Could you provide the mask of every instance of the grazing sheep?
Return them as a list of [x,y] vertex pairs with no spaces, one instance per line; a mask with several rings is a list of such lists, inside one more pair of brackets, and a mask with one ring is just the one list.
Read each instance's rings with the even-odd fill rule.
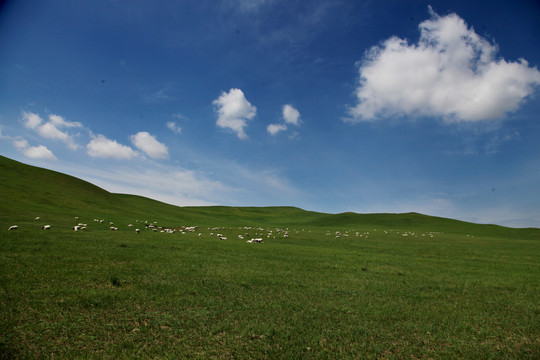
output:
[[136,228],[138,229],[135,229],[136,234],[137,233],[140,233],[140,229]]
[[74,232],[75,231],[78,231],[80,228],[81,227],[77,225],[73,227]]
[[115,231],[119,230],[118,229],[118,228],[112,226],[111,225],[110,230]]
[[13,225],[9,227],[8,230],[8,231],[12,230],[16,230],[18,229],[18,225]]
[[52,227],[49,225],[44,225],[42,228],[42,230],[48,230]]
[[36,220],[40,220],[40,217],[38,216],[34,219]]
[[221,240],[227,240],[227,237],[221,236],[218,238]]

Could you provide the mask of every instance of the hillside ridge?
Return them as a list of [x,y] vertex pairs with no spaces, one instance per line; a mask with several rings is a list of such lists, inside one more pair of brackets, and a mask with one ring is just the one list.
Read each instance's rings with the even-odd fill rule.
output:
[[311,226],[326,227],[351,227],[358,226],[396,228],[436,228],[442,231],[469,231],[473,227],[493,232],[513,229],[495,225],[474,224],[462,221],[410,212],[406,213],[378,213],[362,214],[351,212],[332,214],[306,210],[293,206],[270,206],[266,207],[242,206],[237,207],[225,206],[175,206],[138,195],[112,193],[79,178],[59,172],[25,164],[0,155],[0,193],[3,200],[0,204],[0,219],[4,225],[16,221],[22,221],[47,214],[52,218],[70,217],[75,216],[119,218],[158,218],[161,222],[209,225],[220,225],[241,226],[246,224]]

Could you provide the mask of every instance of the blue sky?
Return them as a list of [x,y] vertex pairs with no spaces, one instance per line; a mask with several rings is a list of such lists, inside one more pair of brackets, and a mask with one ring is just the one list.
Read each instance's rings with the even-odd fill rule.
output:
[[294,206],[321,212],[415,212],[476,222],[521,227],[540,225],[540,4],[536,1],[377,1],[335,0],[291,1],[273,0],[99,1],[9,0],[0,7],[0,154],[17,160],[77,176],[113,192],[139,194],[177,205]]

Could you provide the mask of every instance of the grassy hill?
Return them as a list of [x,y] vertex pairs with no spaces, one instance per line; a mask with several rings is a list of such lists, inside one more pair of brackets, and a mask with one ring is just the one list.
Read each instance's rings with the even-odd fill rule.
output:
[[[291,207],[177,207],[139,196],[110,193],[82,180],[53,171],[32,167],[0,156],[0,359],[37,358],[86,358],[105,359],[132,358],[239,359],[390,359],[394,358],[479,359],[540,359],[540,229],[518,229],[476,224],[418,214],[324,214]],[[142,232],[137,234],[127,225],[139,220],[166,226],[198,225],[197,232],[154,233],[139,222]],[[71,227],[79,221],[88,223],[88,230],[74,232]],[[252,237],[263,238],[263,244],[246,243]],[[108,222],[113,221],[119,230],[110,232]],[[6,230],[12,224],[20,225],[17,231]],[[51,230],[41,230],[42,224],[52,224]],[[94,218],[105,219],[105,224],[93,223]],[[218,231],[228,240],[217,239]]]
[[466,233],[474,231],[488,232],[494,234],[504,232],[518,235],[524,231],[492,225],[481,225],[415,213],[397,214],[362,214],[352,213],[328,214],[308,211],[293,207],[231,207],[221,206],[199,207],[177,207],[137,195],[114,194],[85,181],[65,174],[28,165],[0,156],[0,192],[2,199],[0,203],[0,223],[4,227],[17,223],[31,223],[36,216],[40,216],[43,221],[55,222],[64,225],[68,223],[76,216],[87,219],[92,218],[103,218],[132,223],[135,219],[147,220],[151,219],[170,226],[195,224],[205,226],[239,226],[250,224],[263,226],[267,225],[292,226],[316,226],[333,228],[354,227],[371,227],[409,229],[430,229]]

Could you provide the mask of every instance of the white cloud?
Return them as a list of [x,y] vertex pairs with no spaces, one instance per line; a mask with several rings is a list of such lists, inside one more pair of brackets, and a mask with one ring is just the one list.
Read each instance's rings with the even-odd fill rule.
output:
[[282,110],[283,112],[283,117],[286,123],[291,124],[298,126],[300,121],[300,114],[297,109],[288,104],[284,105]]
[[22,139],[18,139],[13,141],[14,146],[26,156],[35,159],[52,160],[56,161],[57,159],[51,151],[47,147],[43,145],[35,146],[30,146],[26,140]]
[[29,145],[27,141],[23,139],[18,139],[13,141],[13,145],[18,149],[21,150],[25,149],[29,147]]
[[355,122],[376,120],[381,117],[410,115],[415,116],[440,116],[449,121],[478,121],[502,118],[509,112],[517,110],[526,97],[532,94],[535,86],[540,84],[540,72],[535,68],[530,68],[525,60],[520,59],[517,63],[495,58],[498,48],[477,34],[456,14],[440,17],[431,10],[432,18],[423,22],[419,26],[421,33],[418,44],[409,45],[407,40],[391,37],[378,46],[371,47],[359,65],[360,84],[356,91],[358,104],[349,110],[351,117],[347,121]]
[[267,126],[267,130],[271,135],[275,135],[281,131],[283,131],[287,130],[287,126],[283,124],[271,124]]
[[147,132],[140,132],[130,137],[133,144],[137,148],[145,153],[152,158],[168,158],[168,149],[164,144],[157,141],[155,137]]
[[39,115],[32,113],[26,112],[22,112],[22,119],[24,126],[31,129],[35,129],[39,126],[41,125],[42,121],[43,121]]
[[60,130],[56,127],[50,121],[38,127],[38,132],[42,137],[51,139],[55,140],[59,140],[65,143],[70,148],[73,150],[77,149],[77,145],[73,142],[70,136],[66,133]]
[[[283,124],[271,124],[267,126],[267,130],[271,135],[275,135],[281,131],[284,131],[288,129],[287,124],[291,124],[299,127],[300,121],[300,114],[297,109],[295,109],[292,105],[287,104],[282,107],[282,113],[283,119],[285,123]],[[297,133],[294,133],[293,137],[297,137]]]
[[100,134],[93,138],[87,146],[87,152],[89,156],[94,157],[105,158],[126,159],[130,159],[138,155],[131,147],[120,144],[114,140],[111,140]]
[[54,160],[56,161],[57,159],[49,149],[43,145],[38,145],[40,146],[28,147],[29,148],[23,150],[23,154],[28,157],[31,158],[35,159]]
[[48,116],[50,121],[54,126],[61,127],[66,127],[70,128],[71,127],[82,127],[82,124],[79,122],[73,122],[67,121],[62,117],[58,115],[52,114]]
[[172,131],[177,134],[181,134],[182,133],[182,129],[174,122],[170,121],[171,122],[167,122],[166,126]]
[[240,139],[245,139],[247,136],[244,131],[244,127],[247,125],[247,121],[252,119],[255,117],[257,109],[246,99],[242,90],[231,88],[228,93],[222,92],[218,99],[214,100],[213,104],[217,107],[218,119],[216,123],[218,127],[232,129]]
[[78,122],[70,122],[59,116],[53,114],[49,115],[49,121],[44,123],[42,118],[38,114],[27,112],[22,112],[22,121],[25,127],[35,130],[40,135],[45,138],[63,141],[71,150],[75,150],[79,147],[73,140],[72,135],[59,129],[60,128],[74,128],[82,127],[82,124]]

